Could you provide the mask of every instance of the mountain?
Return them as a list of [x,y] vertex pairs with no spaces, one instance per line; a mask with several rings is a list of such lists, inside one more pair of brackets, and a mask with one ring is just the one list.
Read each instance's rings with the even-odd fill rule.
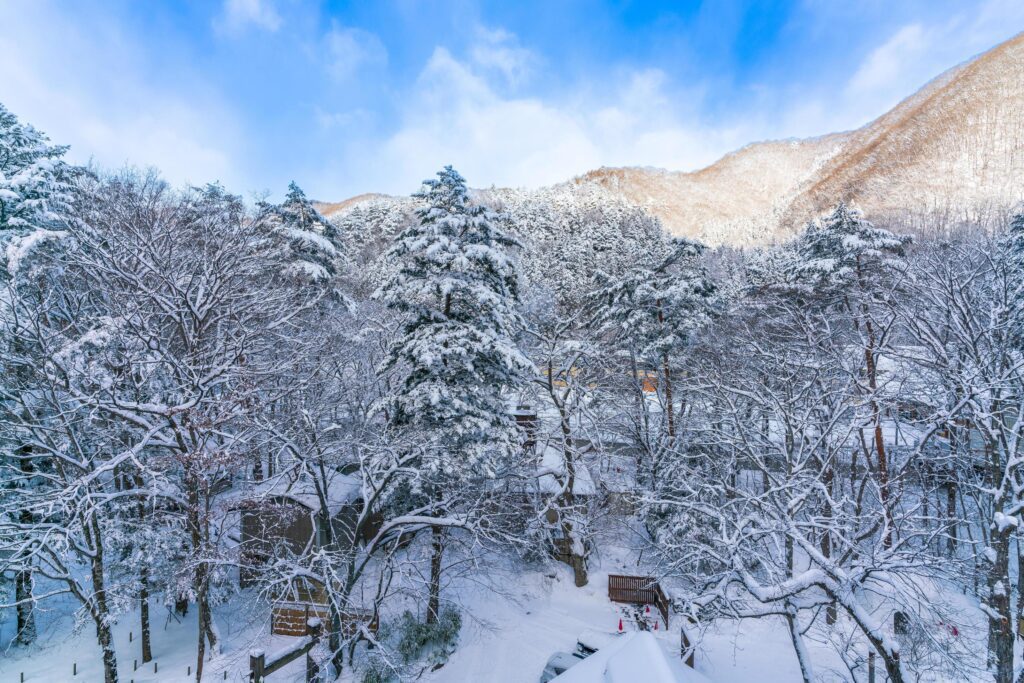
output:
[[[975,216],[990,209],[1005,210],[1024,199],[1024,33],[940,75],[885,114],[857,130],[812,138],[754,143],[728,155],[708,167],[691,173],[648,168],[600,168],[549,189],[564,193],[602,194],[646,208],[674,234],[697,238],[710,244],[758,244],[782,239],[800,229],[809,220],[843,200],[863,209],[869,218],[880,219],[892,214],[952,212],[959,216]],[[339,203],[321,205],[328,216],[381,195],[363,195]]]
[[1024,198],[1024,38],[1022,34],[941,75],[882,116],[857,130],[804,140],[777,141],[752,144],[699,171],[688,173],[636,168],[603,168],[569,181],[581,187],[593,183],[646,208],[676,234],[700,238],[710,243],[756,243],[781,238],[800,228],[810,218],[843,200],[857,205],[870,217],[881,218],[890,213],[953,211],[961,214],[1008,207]]

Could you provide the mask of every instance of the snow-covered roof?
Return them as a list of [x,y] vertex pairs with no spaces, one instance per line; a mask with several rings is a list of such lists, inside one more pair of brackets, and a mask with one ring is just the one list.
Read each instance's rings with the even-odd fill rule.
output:
[[637,632],[617,639],[555,678],[551,683],[635,683],[639,681],[646,683],[711,683],[707,677],[683,665],[681,661],[669,657],[651,632]]
[[[552,494],[561,491],[561,486],[555,475],[565,476],[565,465],[561,448],[552,444],[542,445],[541,460],[539,471],[543,473],[539,476],[538,484],[542,492]],[[574,495],[595,495],[597,491],[596,486],[587,466],[583,463],[582,458],[577,458],[576,463],[573,491]]]
[[[320,501],[314,484],[306,477],[301,477],[293,482],[287,476],[279,476],[260,482],[243,492],[239,497],[238,503],[264,500],[272,498],[283,498],[297,503],[313,511],[319,509]],[[361,493],[361,486],[358,477],[336,473],[330,473],[327,489],[327,502],[330,513],[333,517],[347,504],[358,498]]]

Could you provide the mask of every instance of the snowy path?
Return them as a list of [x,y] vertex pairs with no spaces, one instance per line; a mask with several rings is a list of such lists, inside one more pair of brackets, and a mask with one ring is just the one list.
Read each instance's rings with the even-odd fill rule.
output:
[[[167,613],[155,605],[152,609],[152,650],[154,661],[144,665],[141,660],[137,613],[123,614],[113,628],[120,681],[139,683],[165,683],[194,680],[197,631],[194,606],[181,622],[167,621]],[[22,672],[26,683],[92,683],[103,680],[103,669],[91,624],[85,624],[78,634],[70,634],[70,617],[53,619],[41,635],[40,645],[0,653],[0,681],[19,681]],[[252,623],[242,607],[231,615],[219,616],[217,622],[225,641],[225,653],[208,660],[204,666],[204,681],[226,681],[239,683],[248,680],[248,650],[255,645],[273,651],[288,639],[259,637],[254,634],[267,632],[261,625]],[[293,680],[289,675],[279,681]],[[72,674],[77,663],[77,675]],[[12,626],[7,623],[7,634]]]

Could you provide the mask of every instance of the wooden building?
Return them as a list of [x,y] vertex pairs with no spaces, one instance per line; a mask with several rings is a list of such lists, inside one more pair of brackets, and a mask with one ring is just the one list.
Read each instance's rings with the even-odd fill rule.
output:
[[[364,506],[359,481],[356,477],[339,474],[331,478],[326,490],[320,490],[311,482],[304,480],[291,481],[283,478],[265,482],[250,491],[232,506],[239,512],[240,546],[240,585],[244,588],[255,584],[262,570],[271,560],[286,557],[300,557],[328,544],[332,538],[336,547],[343,548],[365,543],[379,532],[381,521],[379,516],[375,516],[357,532],[356,526]],[[316,616],[325,624],[330,624],[325,587],[309,580],[289,587],[283,594],[276,597],[272,610],[271,623],[272,633],[279,635],[305,635],[307,620]],[[342,628],[353,628],[358,621],[370,622],[375,629],[376,618],[373,614],[356,611],[342,618]]]

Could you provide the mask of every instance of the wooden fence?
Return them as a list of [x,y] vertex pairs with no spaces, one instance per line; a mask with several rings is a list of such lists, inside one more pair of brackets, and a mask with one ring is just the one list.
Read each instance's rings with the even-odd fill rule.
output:
[[669,625],[669,600],[655,578],[645,576],[609,575],[608,580],[608,599],[614,602],[642,605],[655,605],[663,617],[667,629]]
[[[331,627],[330,613],[327,605],[296,602],[279,602],[272,605],[271,620],[271,631],[272,635],[303,636],[307,634],[307,624],[310,619],[319,619],[325,630],[329,631]],[[351,637],[357,634],[359,623],[365,623],[371,632],[376,633],[379,626],[379,619],[373,612],[366,610],[350,610],[341,615],[341,632],[344,637]]]
[[273,656],[269,661],[262,651],[254,651],[250,653],[250,670],[249,679],[251,683],[264,683],[266,676],[277,671],[299,658],[305,656],[305,680],[309,683],[313,683],[319,679],[319,666],[312,656],[311,651],[319,644],[323,631],[322,624],[314,619],[307,624],[305,640]]

